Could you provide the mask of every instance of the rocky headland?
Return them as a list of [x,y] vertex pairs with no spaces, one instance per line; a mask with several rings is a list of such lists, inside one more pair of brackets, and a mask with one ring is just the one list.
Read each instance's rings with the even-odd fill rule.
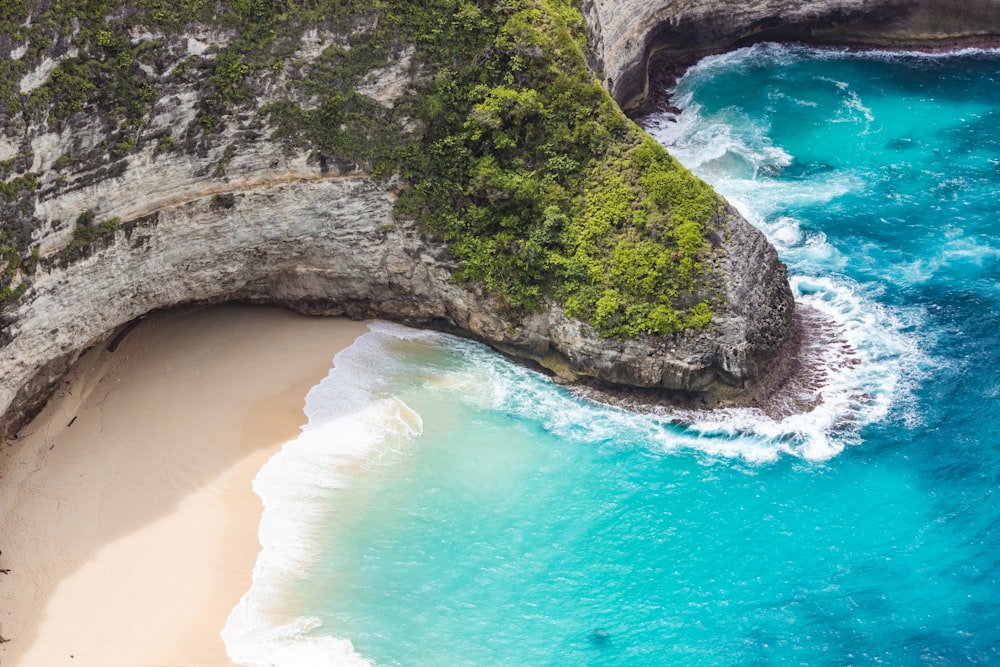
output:
[[701,57],[765,41],[792,42],[823,46],[934,50],[996,45],[1000,39],[1000,3],[995,0],[803,0],[795,3],[787,0],[757,0],[746,2],[711,0],[676,0],[638,1],[585,0],[583,8],[606,87],[624,109],[638,106],[648,95],[648,67],[651,59],[664,68],[674,64],[689,65]]
[[[232,301],[274,304],[313,314],[377,317],[455,332],[547,369],[566,381],[587,379],[602,386],[639,387],[716,406],[761,401],[761,384],[780,384],[783,352],[797,340],[785,268],[762,235],[643,136],[610,100],[629,106],[645,96],[648,60],[655,52],[683,59],[765,38],[923,46],[992,39],[1000,3],[830,1],[826,2],[584,2],[582,12],[562,2],[521,2],[505,16],[468,2],[410,12],[405,3],[343,3],[343,15],[272,10],[257,2],[223,6],[104,3],[97,12],[55,16],[51,5],[26,3],[5,14],[0,50],[7,57],[3,85],[11,101],[0,114],[0,159],[4,180],[0,227],[0,436],[10,436],[38,410],[79,354],[151,311],[183,304]],[[456,51],[446,51],[460,34],[479,35]]]

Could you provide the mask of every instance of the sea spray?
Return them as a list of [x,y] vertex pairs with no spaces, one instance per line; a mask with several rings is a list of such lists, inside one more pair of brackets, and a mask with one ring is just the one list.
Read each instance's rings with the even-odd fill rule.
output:
[[502,358],[480,344],[438,333],[419,331],[379,322],[347,349],[339,353],[328,376],[308,393],[305,410],[308,421],[298,438],[286,444],[259,473],[253,484],[265,507],[260,529],[262,551],[253,572],[253,586],[232,613],[223,634],[231,659],[246,665],[367,665],[346,637],[331,635],[320,618],[288,612],[288,591],[310,578],[310,572],[323,557],[323,519],[337,503],[337,491],[347,488],[366,466],[392,464],[393,459],[404,456],[423,431],[422,417],[399,396],[404,388],[418,389],[435,401],[463,403],[475,410],[504,414],[518,422],[538,424],[548,436],[579,445],[631,443],[660,452],[687,450],[759,463],[773,460],[783,454],[819,461],[834,455],[841,447],[838,432],[827,423],[787,419],[776,422],[755,411],[728,411],[711,414],[685,413],[680,425],[677,413],[642,415],[577,397],[540,374]]
[[[397,398],[387,394],[377,380],[388,361],[382,340],[386,335],[377,324],[351,346],[336,355],[332,370],[306,397],[305,413],[308,420],[298,438],[289,442],[260,470],[253,483],[253,490],[261,497],[264,508],[259,531],[262,548],[253,571],[253,585],[230,615],[222,634],[231,660],[254,667],[336,667],[368,664],[355,653],[349,641],[315,633],[322,623],[314,617],[296,616],[281,621],[275,605],[293,581],[307,577],[309,568],[323,555],[317,552],[317,524],[330,506],[333,491],[350,483],[350,468],[372,458],[387,457],[399,452],[422,431],[420,417]],[[394,331],[394,340],[408,335],[419,337],[419,332]]]
[[[831,462],[829,449],[810,450],[812,441],[787,424],[778,436],[760,431],[763,418],[720,415],[716,424],[637,414],[582,400],[542,376],[467,340],[378,323],[360,342],[365,354],[363,381],[366,400],[407,406],[420,416],[420,432],[407,426],[406,437],[342,459],[324,480],[330,495],[325,518],[307,521],[308,562],[266,593],[263,608],[270,613],[246,651],[279,664],[343,664],[364,658],[377,665],[616,664],[657,665],[667,662],[747,660],[772,647],[809,663],[822,659],[824,649],[859,614],[866,632],[874,631],[880,614],[868,575],[883,577],[886,568],[870,556],[900,548],[896,558],[908,567],[898,575],[912,588],[926,558],[939,559],[939,550],[912,550],[914,526],[934,525],[929,503],[907,472]],[[922,596],[897,611],[908,624]],[[842,427],[833,426],[820,443],[836,442]],[[803,635],[781,636],[781,627],[802,628]],[[859,612],[844,596],[871,607]],[[803,291],[822,293],[818,279]],[[930,577],[944,584],[936,567]]]
[[[883,131],[883,123],[849,82],[838,76],[811,76],[784,87],[796,74],[785,74],[785,68],[806,67],[816,59],[837,61],[859,57],[844,51],[824,51],[765,44],[702,60],[681,79],[672,95],[681,113],[658,114],[643,120],[649,132],[683,162],[730,200],[746,218],[765,233],[789,267],[793,293],[800,308],[819,313],[838,328],[831,336],[850,346],[848,358],[838,354],[835,341],[805,351],[820,373],[811,409],[774,422],[756,418],[752,412],[726,411],[743,429],[779,441],[794,433],[803,444],[797,451],[807,458],[820,459],[835,455],[846,444],[856,444],[865,426],[885,419],[895,407],[901,416],[912,403],[910,392],[932,363],[923,352],[931,335],[916,336],[922,316],[920,308],[879,304],[881,284],[865,284],[845,275],[854,259],[830,241],[822,227],[803,224],[813,210],[837,208],[839,201],[868,187],[872,168],[856,158],[865,150],[866,135]],[[763,73],[766,85],[746,87],[745,77]],[[836,152],[854,149],[854,161],[845,164]],[[789,130],[787,114],[799,114],[804,120]],[[829,143],[817,148],[826,131]],[[829,131],[830,124],[847,125]],[[742,85],[726,86],[742,78]]]
[[758,664],[993,664],[999,661],[1000,449],[1000,394],[995,376],[1000,235],[994,227],[1000,145],[993,133],[1000,104],[996,57],[974,52],[956,63],[942,57],[832,52],[765,45],[704,61],[678,83],[685,110],[677,119],[653,119],[649,127],[770,237],[788,265],[800,313],[831,329],[807,350],[823,371],[802,386],[811,409],[775,419],[755,409],[639,415],[584,399],[470,341],[377,323],[355,348],[338,357],[336,372],[359,360],[345,379],[350,396],[310,394],[310,421],[322,422],[321,407],[350,411],[345,422],[330,421],[331,437],[351,435],[340,454],[304,472],[302,523],[281,563],[254,573],[257,599],[225,638],[249,664],[346,664],[359,659],[383,666]]

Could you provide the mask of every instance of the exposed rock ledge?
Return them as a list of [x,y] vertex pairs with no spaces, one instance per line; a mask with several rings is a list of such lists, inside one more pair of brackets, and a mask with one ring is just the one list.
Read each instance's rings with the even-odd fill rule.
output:
[[583,10],[589,26],[592,44],[603,69],[606,87],[622,106],[629,109],[643,100],[647,93],[647,66],[651,57],[661,50],[670,60],[690,63],[699,57],[762,41],[795,41],[816,44],[896,48],[934,48],[997,43],[1000,39],[1000,3],[996,0],[746,0],[584,0]]
[[704,331],[665,339],[612,340],[599,338],[590,326],[568,318],[555,306],[516,325],[504,319],[492,299],[477,288],[456,284],[451,277],[452,261],[443,247],[393,215],[392,188],[357,173],[326,173],[300,159],[289,161],[278,146],[264,140],[244,146],[228,165],[226,177],[205,176],[221,156],[214,154],[133,155],[124,173],[40,202],[46,219],[60,220],[96,204],[102,217],[118,216],[123,224],[113,235],[94,242],[87,257],[68,263],[58,259],[71,230],[47,229],[42,260],[26,299],[10,311],[0,365],[0,410],[3,435],[10,435],[43,404],[66,369],[84,349],[108,337],[118,327],[150,311],[185,303],[235,300],[282,305],[307,313],[382,318],[457,332],[485,342],[513,356],[534,361],[568,380],[589,376],[605,383],[704,393],[722,401],[738,401],[741,391],[784,344],[793,307],[783,265],[763,236],[730,209],[718,217],[714,239],[718,247],[710,274],[730,305],[717,307],[713,325]]
[[[42,222],[30,235],[40,257],[25,295],[0,315],[0,436],[10,435],[45,402],[61,376],[82,351],[148,311],[186,303],[240,300],[283,305],[308,313],[380,317],[467,334],[516,357],[536,362],[568,380],[592,378],[603,384],[635,386],[696,395],[703,404],[741,403],[760,395],[760,378],[773,376],[774,361],[791,339],[793,305],[782,265],[762,235],[727,207],[717,216],[708,235],[714,247],[701,287],[712,296],[713,321],[707,329],[662,339],[648,337],[627,341],[600,338],[589,325],[570,319],[555,305],[518,323],[506,320],[495,302],[479,288],[454,283],[452,262],[444,246],[393,215],[394,186],[354,172],[333,172],[286,153],[282,147],[245,127],[236,115],[211,144],[159,154],[150,144],[109,165],[94,159],[54,170],[61,156],[101,155],[118,135],[108,117],[58,133],[42,125],[4,126],[0,154],[4,160],[31,158],[20,169],[41,175],[29,209],[22,198],[16,213]],[[645,95],[648,58],[660,49],[679,61],[764,39],[894,46],[933,46],[996,41],[1000,28],[1000,3],[996,0],[763,0],[743,3],[706,0],[586,0],[583,6],[592,45],[612,95],[625,106]],[[166,88],[144,125],[149,131],[179,136],[197,121],[197,80],[187,87]],[[120,218],[120,228],[67,255],[73,242],[72,220],[89,209],[100,219]],[[400,65],[380,75],[390,83],[358,91],[389,105],[414,72]],[[53,66],[44,59],[21,80],[21,91],[39,86]],[[190,38],[170,41],[179,62],[197,55],[202,41]],[[145,75],[163,78],[177,64],[166,61]],[[313,60],[323,49],[304,44],[297,57]],[[23,58],[20,46],[7,44],[10,58]],[[153,39],[140,31],[132,40]],[[266,89],[256,104],[268,102]]]
[[[760,395],[759,378],[773,375],[774,361],[791,339],[792,302],[783,267],[762,235],[727,207],[715,218],[708,236],[715,247],[702,280],[703,294],[713,294],[713,323],[704,330],[661,339],[648,337],[626,341],[600,338],[590,326],[569,318],[554,304],[520,322],[507,321],[493,299],[478,288],[454,283],[452,262],[444,246],[393,215],[394,186],[357,173],[332,172],[286,153],[280,146],[241,126],[237,115],[212,145],[160,154],[149,144],[110,165],[85,160],[67,173],[53,168],[61,156],[100,155],[117,134],[107,118],[57,134],[43,125],[4,127],[0,150],[5,161],[24,154],[32,159],[21,168],[41,175],[29,212],[20,201],[17,215],[43,222],[31,235],[40,257],[23,298],[3,309],[0,336],[0,437],[11,434],[42,405],[66,369],[84,349],[108,337],[119,327],[151,310],[187,303],[239,300],[283,305],[308,313],[378,316],[470,335],[514,356],[536,362],[568,380],[591,378],[603,383],[694,394],[709,404],[739,403]],[[624,106],[644,97],[648,58],[659,49],[683,60],[763,39],[896,46],[928,46],[992,42],[1000,30],[1000,3],[996,0],[763,0],[745,3],[704,0],[586,0],[583,7],[593,48],[612,94]],[[183,86],[166,90],[144,126],[160,133],[196,123],[197,89]],[[101,219],[120,219],[120,228],[73,252],[72,220],[89,209]],[[406,68],[401,65],[382,74],[393,83],[358,91],[388,105],[405,87]],[[22,90],[40,85],[53,67],[44,59],[20,81]],[[321,50],[303,46],[301,58],[315,58]],[[10,59],[25,55],[8,44]],[[132,40],[152,39],[137,32]]]
[[[455,263],[443,244],[394,214],[397,183],[367,177],[348,160],[292,147],[273,136],[263,106],[290,96],[309,109],[319,103],[293,84],[304,63],[316,63],[332,44],[334,57],[344,60],[358,34],[375,34],[378,22],[367,15],[336,32],[306,31],[284,67],[257,69],[239,95],[240,109],[212,117],[220,103],[206,94],[243,75],[238,54],[223,51],[235,35],[192,23],[187,33],[166,35],[139,24],[109,32],[100,16],[90,56],[125,78],[114,79],[130,91],[155,90],[148,108],[139,110],[126,133],[115,108],[131,100],[84,96],[66,103],[62,120],[35,112],[0,120],[0,151],[6,176],[0,231],[15,231],[23,248],[15,261],[0,255],[6,291],[0,316],[0,437],[12,434],[39,409],[78,354],[149,311],[178,305],[236,300],[281,305],[307,313],[382,318],[459,333],[546,368],[567,381],[589,378],[603,385],[624,385],[694,395],[704,404],[746,403],[790,337],[793,305],[783,266],[763,236],[731,209],[723,206],[703,227],[710,248],[698,257],[702,271],[681,309],[705,303],[713,314],[709,326],[664,338],[607,339],[551,302],[541,311],[513,321],[482,287],[454,282]],[[0,38],[0,47],[24,72],[19,84],[25,109],[80,92],[50,85],[54,58],[73,63],[72,35],[63,35],[49,51],[33,54]],[[412,49],[387,47],[385,66],[368,72],[350,92],[390,109],[428,71],[411,63]],[[331,132],[369,132],[338,124],[332,111]],[[410,117],[393,120],[403,132],[413,131]],[[542,58],[543,51],[516,52],[513,57]],[[107,62],[107,49],[120,50],[119,58]],[[27,99],[31,91],[44,91],[48,97]],[[71,67],[59,81],[81,75]]]

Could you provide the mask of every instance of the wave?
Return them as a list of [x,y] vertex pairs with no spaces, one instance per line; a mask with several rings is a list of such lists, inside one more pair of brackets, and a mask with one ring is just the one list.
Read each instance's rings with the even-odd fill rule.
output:
[[893,319],[892,315],[870,305],[853,291],[822,278],[809,281],[793,278],[793,286],[803,306],[838,322],[837,331],[825,340],[836,340],[837,346],[817,345],[811,350],[824,374],[808,387],[810,410],[775,418],[758,409],[691,410],[666,408],[637,412],[595,401],[552,383],[546,376],[503,359],[480,344],[440,334],[435,343],[463,360],[425,385],[428,390],[450,394],[446,400],[463,400],[479,409],[504,413],[507,417],[535,424],[558,437],[590,446],[641,447],[660,452],[689,451],[739,460],[756,465],[775,461],[786,454],[812,463],[825,461],[841,452],[845,446],[858,442],[860,428],[884,416],[908,382],[902,356],[916,356],[915,346],[900,347],[901,339],[893,335],[870,335],[874,323]]
[[[505,420],[526,421],[561,438],[590,446],[645,449],[659,453],[694,452],[760,465],[788,455],[807,461],[823,461],[837,454],[851,439],[858,425],[884,414],[901,378],[890,372],[891,341],[874,341],[864,333],[883,313],[872,313],[852,293],[825,279],[798,279],[792,282],[801,299],[818,309],[838,314],[852,343],[863,354],[886,360],[885,366],[857,365],[832,374],[818,392],[823,397],[811,412],[776,420],[754,409],[641,414],[580,398],[539,373],[509,361],[480,344],[444,334],[377,322],[351,346],[337,355],[329,375],[309,392],[305,406],[309,420],[298,438],[286,444],[259,472],[253,486],[265,505],[259,532],[262,549],[254,569],[252,586],[230,615],[222,634],[231,660],[252,667],[357,667],[369,664],[347,638],[333,637],[314,616],[283,617],[278,608],[288,591],[305,578],[320,556],[322,518],[332,504],[335,491],[348,485],[359,468],[404,455],[423,431],[422,419],[399,395],[414,388],[505,416]],[[868,396],[857,396],[859,384],[869,387]],[[882,344],[879,349],[866,349],[865,342]]]
[[[253,573],[253,586],[233,611],[222,635],[231,659],[250,666],[369,666],[348,638],[337,638],[312,615],[281,617],[281,595],[303,580],[319,558],[320,526],[337,490],[351,483],[359,468],[409,455],[424,430],[423,418],[404,398],[423,391],[440,401],[456,401],[587,447],[646,450],[657,455],[692,454],[710,464],[721,458],[737,465],[766,466],[786,458],[819,466],[861,440],[865,427],[894,418],[908,429],[921,420],[912,392],[934,362],[921,351],[934,346],[921,308],[884,305],[885,283],[848,277],[849,257],[794,211],[829,202],[865,187],[865,175],[824,164],[798,165],[792,151],[771,138],[771,128],[732,107],[710,115],[695,100],[693,79],[680,81],[682,114],[648,118],[646,128],[685,164],[708,181],[769,238],[790,268],[790,283],[799,309],[817,330],[806,351],[816,373],[794,389],[809,409],[776,417],[754,408],[701,411],[666,409],[641,414],[587,399],[477,343],[444,334],[377,322],[349,348],[338,354],[327,378],[310,392],[306,402],[307,426],[262,469],[253,486],[266,505],[259,533],[263,549]],[[992,267],[1000,253],[985,242],[956,234],[937,259],[913,262],[905,279],[909,284],[937,270],[937,261]],[[714,67],[739,68],[767,58],[779,64],[817,53],[813,49],[760,45],[705,60],[690,71],[694,77]],[[826,81],[841,112],[869,130],[877,118],[848,82],[833,78]],[[809,100],[775,96],[775,103],[809,106]],[[855,52],[826,52],[825,58],[853,58]],[[931,54],[892,54],[896,57],[937,58]]]
[[[813,161],[801,165],[787,148],[773,141],[768,119],[777,111],[770,107],[755,118],[732,106],[709,112],[698,102],[699,86],[706,80],[762,68],[788,67],[805,60],[871,57],[845,50],[819,50],[806,47],[761,44],[702,60],[678,81],[673,102],[682,113],[659,113],[642,120],[647,131],[683,163],[728,199],[746,219],[763,231],[789,267],[791,287],[800,311],[818,313],[837,330],[819,338],[847,343],[816,344],[808,351],[819,372],[812,386],[812,410],[771,421],[754,411],[731,410],[695,419],[695,429],[705,433],[754,434],[775,445],[770,447],[810,459],[826,459],[859,440],[861,427],[886,418],[895,406],[905,421],[913,422],[911,392],[929,364],[917,333],[924,313],[888,308],[877,301],[882,286],[854,281],[846,276],[850,259],[818,232],[787,212],[825,205],[866,187],[867,173]],[[856,122],[862,135],[872,131],[876,116],[847,81],[811,76],[810,85],[828,88],[818,96],[836,107],[830,111],[835,121]],[[773,92],[764,96],[774,102]]]
[[353,467],[405,454],[406,447],[419,436],[424,428],[419,414],[389,390],[396,360],[385,348],[391,341],[426,337],[423,332],[395,327],[387,328],[377,323],[351,346],[336,355],[330,373],[307,394],[305,412],[309,419],[298,438],[285,444],[258,473],[252,487],[265,505],[258,533],[262,548],[254,568],[251,587],[231,613],[221,634],[232,661],[252,667],[351,667],[368,664],[354,650],[349,640],[331,638],[318,632],[320,620],[305,616],[285,623],[276,622],[271,606],[294,581],[304,579],[310,566],[319,559],[319,523],[330,505],[331,493],[349,483]]
[[994,58],[1000,55],[1000,47],[970,47],[957,49],[927,50],[858,49],[842,47],[821,47],[763,42],[723,53],[705,57],[686,71],[684,77],[713,77],[721,72],[744,71],[751,69],[779,69],[805,61],[840,60],[868,61],[875,60],[896,62],[903,61],[938,61],[959,58]]
[[[227,646],[228,655],[234,663],[251,667],[370,667],[371,663],[358,654],[349,640],[313,634],[322,624],[317,618],[301,617],[292,622],[276,626],[265,623],[258,616],[245,614],[248,610],[242,603],[231,615],[228,623],[222,634]],[[238,625],[238,630],[229,627]]]
[[768,138],[769,127],[754,121],[734,108],[724,108],[709,122],[701,113],[702,107],[692,101],[691,94],[687,93],[677,99],[677,106],[685,110],[679,117],[670,113],[653,115],[644,121],[645,129],[657,140],[670,147],[672,153],[691,170],[701,170],[737,178],[751,178],[770,173],[779,173],[792,162],[792,157]]

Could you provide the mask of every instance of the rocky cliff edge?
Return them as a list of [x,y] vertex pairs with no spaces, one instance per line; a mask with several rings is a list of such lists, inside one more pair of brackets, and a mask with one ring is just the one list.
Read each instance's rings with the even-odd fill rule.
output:
[[[384,112],[395,132],[420,134],[422,111],[412,105],[412,89],[447,77],[414,61],[414,47],[392,40],[375,58],[378,67],[356,71],[347,90],[324,102],[315,90],[298,85],[296,74],[313,67],[332,86],[367,43],[357,37],[379,29],[378,13],[339,26],[319,23],[279,43],[281,61],[241,60],[240,29],[188,22],[183,30],[158,30],[111,13],[41,29],[34,15],[13,27],[0,40],[7,53],[7,87],[14,87],[0,128],[0,166],[4,169],[0,311],[0,435],[9,436],[38,411],[69,366],[88,347],[109,339],[131,321],[161,307],[235,300],[280,305],[311,314],[381,317],[422,327],[437,327],[482,341],[507,354],[542,366],[568,382],[588,378],[607,386],[648,387],[717,404],[746,402],[746,390],[788,341],[793,305],[783,266],[763,236],[719,200],[704,219],[679,227],[655,207],[632,211],[627,200],[608,225],[656,225],[669,244],[679,228],[698,230],[672,256],[691,263],[671,302],[659,297],[672,335],[609,336],[579,318],[570,316],[554,295],[519,309],[481,280],[455,280],[462,264],[440,232],[419,227],[395,201],[411,184],[353,151],[354,122],[370,139],[381,129],[366,122]],[[569,41],[525,47],[522,33],[512,43],[504,66],[545,67],[545,48],[576,49]],[[321,133],[310,149],[289,139],[276,118],[293,114],[307,130]],[[488,92],[469,116],[488,129],[504,131],[485,104],[509,99]],[[547,155],[552,168],[547,189],[569,187],[557,175],[575,167],[558,155]],[[618,227],[619,248],[648,248],[633,230]],[[525,140],[495,132],[487,138],[500,157],[511,141]],[[686,326],[670,324],[690,306],[700,323]],[[596,147],[610,142],[599,127],[585,125]],[[73,39],[85,39],[97,55],[92,60],[80,55]],[[482,21],[474,7],[455,21]],[[482,132],[471,121],[459,127],[477,138]],[[619,132],[635,133],[624,119],[613,121]],[[587,174],[603,185],[607,172],[592,169]],[[514,152],[507,156],[520,169],[525,162]],[[487,194],[505,200],[490,181]],[[661,205],[680,212],[685,201]]]
[[690,64],[700,57],[763,41],[795,42],[822,45],[887,48],[934,49],[997,44],[1000,40],[1000,1],[987,0],[751,0],[744,2],[717,0],[583,0],[583,10],[590,28],[591,39],[605,84],[615,99],[626,109],[638,105],[648,94],[647,64],[655,54],[670,62]]

